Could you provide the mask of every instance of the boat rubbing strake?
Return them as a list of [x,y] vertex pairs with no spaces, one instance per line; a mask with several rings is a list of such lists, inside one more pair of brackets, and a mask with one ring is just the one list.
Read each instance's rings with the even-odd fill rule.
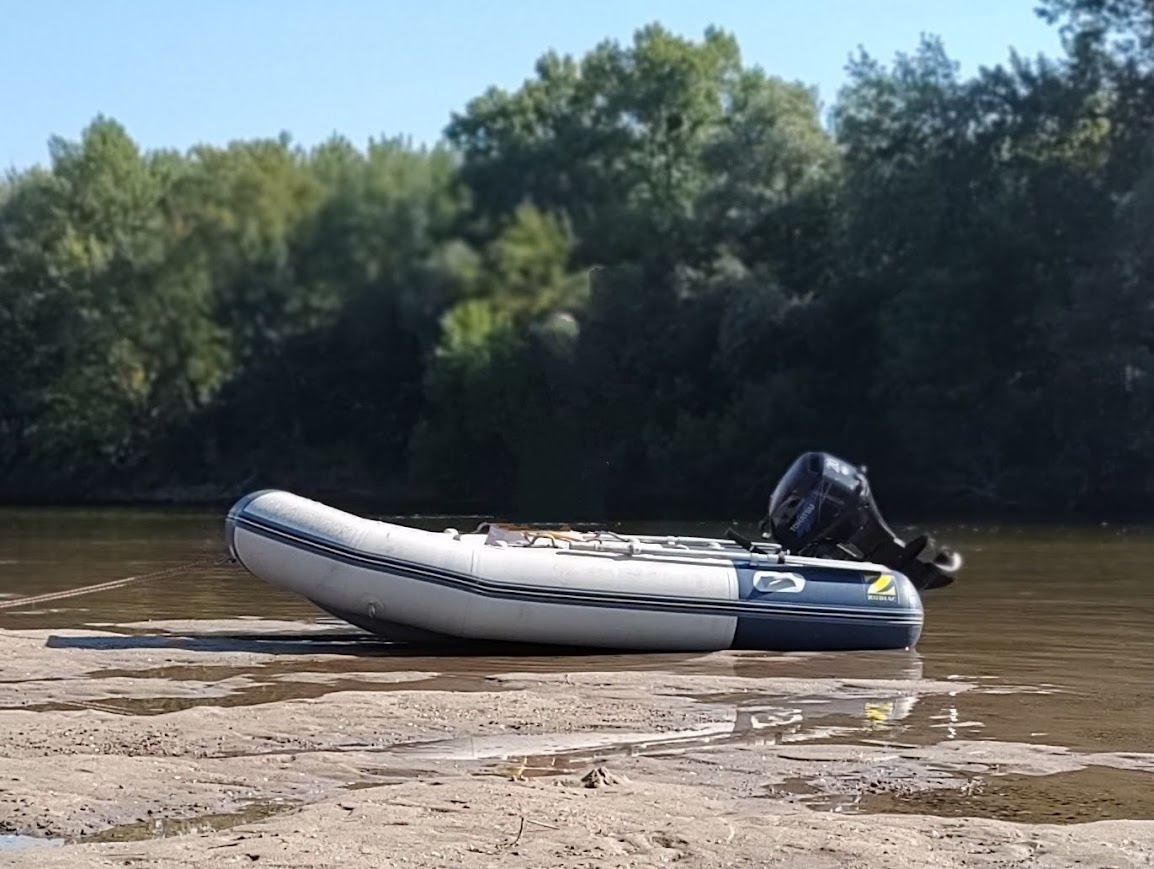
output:
[[645,650],[825,650],[909,648],[918,641],[924,620],[920,591],[951,583],[961,561],[946,549],[927,562],[919,557],[930,542],[924,537],[907,544],[897,538],[879,516],[863,472],[825,453],[808,453],[799,458],[775,489],[762,528],[766,542],[747,540],[732,531],[727,538],[621,534],[606,530],[581,532],[485,525],[472,532],[432,531],[361,517],[281,490],[260,490],[240,499],[229,512],[225,530],[231,556],[258,578],[307,598],[318,607],[354,625],[394,640],[469,639]]

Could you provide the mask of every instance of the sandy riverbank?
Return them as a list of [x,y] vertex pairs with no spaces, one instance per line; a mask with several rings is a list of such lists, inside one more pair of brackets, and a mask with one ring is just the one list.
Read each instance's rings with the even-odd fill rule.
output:
[[[1154,862],[1154,820],[1071,822],[1103,817],[1151,817],[1139,794],[1154,790],[1154,755],[1127,753],[1080,754],[1057,746],[980,739],[947,714],[960,695],[985,690],[964,680],[924,680],[907,659],[879,657],[861,674],[830,678],[803,657],[685,656],[617,672],[586,657],[567,662],[515,657],[459,659],[359,645],[345,633],[327,639],[316,626],[244,621],[152,624],[90,630],[0,631],[0,833],[35,837],[37,843],[0,844],[0,863],[16,866],[198,866],[487,867],[515,863],[533,867],[700,866],[880,867],[1149,866]],[[1007,815],[1007,798],[982,802],[1012,782],[1024,818],[1064,823],[1015,823],[971,814]],[[1104,795],[1061,784],[1078,775],[1094,775]],[[922,798],[945,817],[917,813]]]

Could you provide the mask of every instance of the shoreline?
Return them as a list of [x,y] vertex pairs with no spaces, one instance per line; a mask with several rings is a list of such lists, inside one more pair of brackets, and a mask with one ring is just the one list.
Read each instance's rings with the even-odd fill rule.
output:
[[89,628],[0,630],[0,736],[7,748],[0,762],[0,835],[34,838],[0,841],[5,865],[37,867],[149,865],[154,867],[260,865],[495,869],[513,859],[555,867],[682,865],[699,867],[761,865],[814,869],[835,867],[1147,866],[1154,845],[1154,753],[1080,752],[1049,744],[1013,742],[971,731],[950,739],[934,724],[941,709],[1000,686],[924,678],[916,654],[866,655],[835,677],[821,656],[718,653],[679,656],[467,657],[394,646],[319,622],[231,619],[140,622]]
[[[282,488],[350,512],[391,519],[474,518],[578,525],[627,524],[648,521],[639,517],[659,515],[666,521],[743,526],[753,526],[761,519],[764,504],[728,517],[692,498],[645,496],[620,499],[621,503],[595,514],[575,512],[570,516],[553,510],[534,516],[497,502],[455,501],[430,494],[399,492],[394,488],[359,490],[298,485],[287,482],[239,488],[216,486],[169,487],[125,492],[99,491],[90,495],[6,494],[0,491],[0,509],[90,510],[109,509],[223,514],[244,495],[261,488]],[[1127,509],[1104,514],[1063,511],[1005,509],[999,510],[959,509],[933,511],[897,510],[882,513],[893,526],[917,527],[962,525],[1076,528],[1117,526],[1135,529],[1154,528],[1154,511]]]

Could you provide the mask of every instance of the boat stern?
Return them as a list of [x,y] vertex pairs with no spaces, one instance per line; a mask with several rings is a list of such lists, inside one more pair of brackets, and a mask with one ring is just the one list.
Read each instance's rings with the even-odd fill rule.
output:
[[744,604],[735,629],[734,649],[784,649],[802,651],[851,651],[912,649],[920,638],[925,617],[921,596],[908,576],[880,565],[820,562],[807,559],[807,563],[789,562],[764,569],[750,567],[739,571],[739,596]]
[[911,579],[905,574],[885,568],[879,568],[878,572],[865,572],[863,579],[867,606],[876,614],[876,620],[866,630],[882,632],[899,647],[913,648],[919,640],[924,626],[924,606],[920,593]]

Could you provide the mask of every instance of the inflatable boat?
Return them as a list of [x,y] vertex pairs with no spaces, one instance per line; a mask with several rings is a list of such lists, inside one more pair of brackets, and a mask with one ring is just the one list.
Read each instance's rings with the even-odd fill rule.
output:
[[731,531],[724,537],[624,534],[611,530],[574,531],[484,523],[473,531],[433,531],[359,516],[286,491],[265,489],[243,496],[226,515],[226,541],[231,557],[256,577],[310,600],[317,607],[355,626],[395,641],[479,640],[632,650],[701,651],[730,649],[796,651],[906,649],[915,646],[923,627],[922,591],[950,584],[962,560],[945,548],[926,561],[927,536],[905,544],[888,528],[875,507],[864,471],[822,452],[801,455],[773,492],[759,542]]

